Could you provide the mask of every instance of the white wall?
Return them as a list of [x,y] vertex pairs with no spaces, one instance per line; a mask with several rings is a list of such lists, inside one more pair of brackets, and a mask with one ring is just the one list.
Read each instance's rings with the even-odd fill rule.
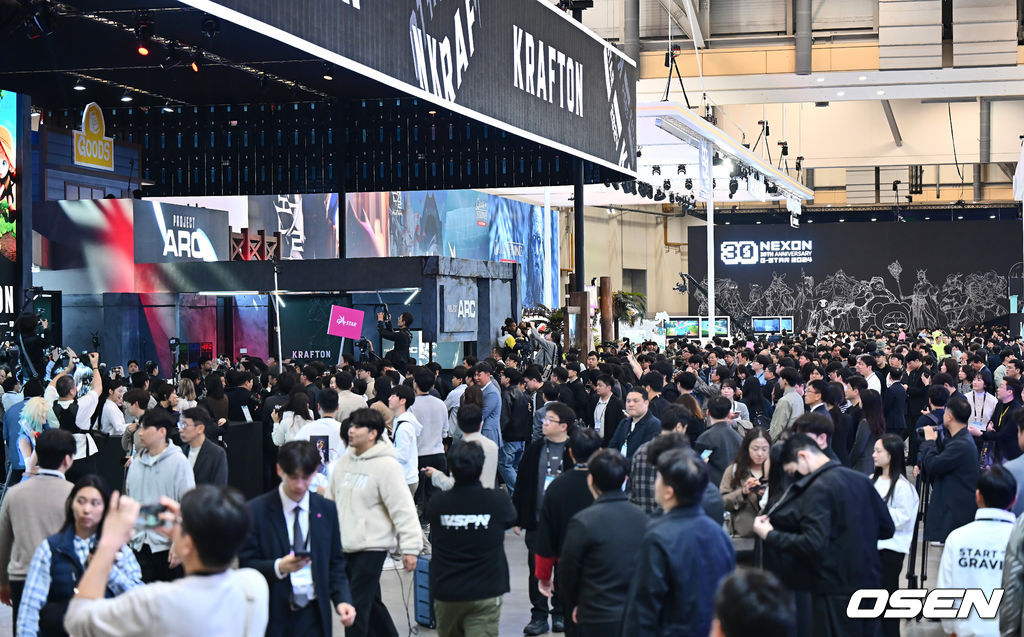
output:
[[[757,138],[757,121],[766,118],[770,122],[772,158],[777,162],[779,149],[777,141],[789,141],[791,167],[796,156],[804,155],[807,168],[954,163],[953,145],[950,132],[950,113],[952,117],[957,161],[961,163],[976,163],[979,159],[979,105],[975,102],[944,104],[923,104],[917,100],[895,100],[890,103],[903,141],[903,147],[896,147],[880,101],[831,102],[827,108],[819,108],[811,104],[734,105],[720,107],[719,126],[736,139],[741,138],[740,127],[747,132],[747,141],[752,143]],[[1024,131],[1024,101],[996,101],[991,103],[991,162],[1016,162],[1020,153],[1020,136]],[[816,185],[824,185],[825,174],[816,176]]]
[[[585,216],[585,276],[588,283],[593,277],[610,276],[613,292],[622,289],[622,268],[647,270],[648,307],[650,312],[665,311],[672,313],[686,313],[688,305],[686,296],[672,289],[680,281],[679,272],[687,272],[688,247],[685,243],[688,225],[704,225],[702,220],[690,217],[669,219],[669,242],[685,244],[677,247],[666,247],[662,217],[632,212],[615,211],[613,215],[600,208],[587,208]],[[559,215],[562,231],[560,256],[562,267],[568,269],[572,268],[571,249],[572,209],[563,209]]]

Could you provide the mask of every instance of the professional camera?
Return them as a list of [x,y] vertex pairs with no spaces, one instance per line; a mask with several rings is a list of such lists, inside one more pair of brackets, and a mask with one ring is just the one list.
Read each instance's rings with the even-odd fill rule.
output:
[[361,338],[356,342],[356,346],[359,350],[362,356],[366,356],[370,348],[370,342],[365,338]]

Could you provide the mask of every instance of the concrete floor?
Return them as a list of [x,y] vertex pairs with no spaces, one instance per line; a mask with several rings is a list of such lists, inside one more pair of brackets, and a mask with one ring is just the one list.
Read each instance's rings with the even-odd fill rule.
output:
[[[499,634],[503,636],[522,635],[522,628],[530,621],[529,600],[526,590],[527,574],[527,555],[523,538],[508,531],[505,544],[510,567],[511,591],[504,600]],[[398,631],[401,636],[414,634],[410,626],[421,636],[435,636],[437,632],[415,624],[414,620],[412,586],[412,574],[399,570],[386,570],[382,573],[381,580],[384,602],[390,610]],[[903,623],[902,635],[909,637],[941,637],[943,633],[938,623],[908,621]],[[934,586],[941,549],[932,546],[929,550],[929,561],[927,588]],[[10,607],[0,606],[0,635],[12,635],[12,616]],[[344,637],[344,629],[337,622],[333,637]],[[905,584],[905,579],[901,577],[901,584]]]

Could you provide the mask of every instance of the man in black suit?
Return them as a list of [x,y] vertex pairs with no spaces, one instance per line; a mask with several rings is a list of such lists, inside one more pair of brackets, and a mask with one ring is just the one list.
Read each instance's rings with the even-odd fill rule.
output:
[[977,447],[967,430],[967,425],[971,412],[970,404],[960,396],[949,397],[941,416],[944,429],[949,434],[940,441],[938,431],[933,426],[925,426],[922,431],[924,439],[920,447],[920,461],[921,471],[932,486],[930,513],[927,517],[924,530],[924,540],[944,542],[951,531],[973,521],[977,507],[975,496],[979,474]]
[[321,462],[320,454],[310,441],[289,441],[278,452],[277,471],[282,481],[280,487],[248,502],[253,520],[253,527],[248,543],[239,556],[240,566],[254,568],[266,577],[270,590],[270,603],[266,637],[328,637],[332,634],[331,609],[335,608],[343,625],[351,626],[356,617],[346,572],[336,507],[320,495],[309,492],[309,485]]
[[588,426],[597,430],[602,436],[603,444],[607,447],[616,430],[619,422],[623,417],[623,403],[613,392],[614,380],[610,374],[603,374],[596,377],[596,389],[582,415]]
[[208,439],[205,432],[216,427],[211,415],[202,406],[185,410],[182,415],[183,427],[179,433],[185,455],[188,459],[193,471],[196,486],[207,484],[222,486],[227,485],[228,469],[226,453],[224,449]]
[[649,411],[656,417],[660,417],[661,411],[670,404],[661,394],[664,383],[664,378],[659,372],[646,372],[640,380],[640,384],[647,393],[648,399]]
[[649,410],[649,403],[645,390],[635,388],[627,393],[625,406],[626,416],[622,418],[609,444],[609,448],[618,449],[626,456],[627,460],[632,460],[633,455],[639,447],[659,434],[661,430],[661,422]]

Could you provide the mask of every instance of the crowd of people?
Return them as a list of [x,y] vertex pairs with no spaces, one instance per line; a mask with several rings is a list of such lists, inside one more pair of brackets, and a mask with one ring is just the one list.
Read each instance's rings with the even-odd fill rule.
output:
[[[399,634],[380,589],[381,570],[429,568],[430,602],[439,635],[498,635],[503,596],[512,589],[505,545],[521,536],[526,548],[531,619],[522,634],[613,635],[899,635],[900,622],[849,618],[848,603],[858,589],[895,590],[915,541],[942,547],[938,580],[942,588],[1006,589],[999,619],[944,619],[947,633],[982,635],[1020,634],[1024,591],[1024,528],[1015,523],[1024,482],[1024,412],[1021,408],[1022,340],[997,329],[914,335],[876,332],[785,335],[769,339],[603,345],[592,351],[567,350],[534,324],[509,322],[489,357],[467,357],[452,370],[414,365],[406,353],[412,316],[404,313],[395,329],[380,315],[380,334],[398,344],[387,356],[356,361],[346,354],[339,365],[246,357],[181,365],[168,380],[155,363],[102,366],[96,353],[69,359],[24,382],[0,370],[9,488],[0,507],[0,601],[14,608],[15,635],[136,635],[158,630],[170,635],[330,635],[339,623],[350,636]],[[245,467],[246,480],[265,492],[248,503],[229,482],[225,432],[228,426],[256,427],[262,439],[262,464]],[[99,478],[97,444],[119,439],[125,467],[120,485]]]

